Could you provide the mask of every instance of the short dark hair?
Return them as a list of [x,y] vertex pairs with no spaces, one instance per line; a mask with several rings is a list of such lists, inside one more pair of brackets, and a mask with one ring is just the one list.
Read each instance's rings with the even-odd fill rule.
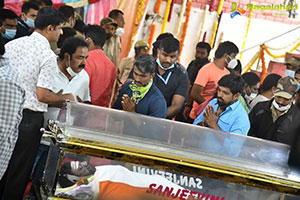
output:
[[246,72],[248,73],[244,73],[242,76],[242,77],[246,84],[247,83],[249,86],[249,87],[253,86],[260,82],[260,78],[259,77],[256,73],[252,72]]
[[64,42],[61,48],[59,56],[59,59],[62,60],[64,59],[64,54],[67,53],[69,54],[72,59],[72,56],[76,51],[78,47],[87,47],[88,49],[88,43],[83,39],[79,37],[68,37]]
[[88,25],[84,32],[86,38],[90,37],[94,43],[95,45],[99,45],[99,46],[103,47],[105,43],[107,34],[106,33],[104,29],[98,25]]
[[9,19],[17,19],[18,17],[14,12],[8,9],[0,9],[0,20],[3,24],[4,20]]
[[157,56],[157,49],[159,48],[161,40],[165,38],[172,37],[174,37],[172,33],[170,33],[166,32],[168,33],[163,33],[159,35],[156,39],[156,41],[151,45],[153,45],[152,52],[152,56],[155,57]]
[[5,43],[4,39],[0,33],[0,55],[4,55],[5,51]]
[[84,33],[84,29],[85,30],[87,26],[82,20],[78,19],[75,21],[75,24],[73,28],[81,33]]
[[229,54],[235,53],[235,54],[239,53],[239,49],[238,48],[234,43],[229,41],[224,41],[226,42],[222,42],[218,47],[215,53],[215,58],[221,58],[226,54],[231,55]]
[[109,13],[109,17],[114,19],[118,18],[119,14],[124,15],[124,14],[121,10],[115,9],[111,10]]
[[260,87],[259,91],[262,92],[267,91],[273,88],[274,87],[276,87],[278,82],[281,77],[280,75],[276,74],[271,74],[267,75],[262,84]]
[[140,56],[135,60],[134,65],[135,66],[136,66],[138,70],[142,72],[144,74],[149,73],[151,74],[155,72],[156,65],[155,61],[153,57],[147,54],[145,54]]
[[37,10],[39,10],[39,6],[37,4],[30,2],[25,2],[22,7],[22,12],[26,14],[28,13],[30,9]]
[[240,61],[241,60],[237,59],[237,64],[233,70],[235,71],[239,71],[239,74],[241,74],[242,70],[242,66]]
[[177,51],[181,50],[180,49],[180,43],[176,38],[170,37],[166,37],[168,38],[165,38],[161,40],[159,49],[165,51],[163,52],[169,53]]
[[57,43],[57,47],[60,48],[61,48],[65,40],[68,38],[76,35],[76,31],[73,28],[69,27],[64,27],[62,28],[63,34],[61,34]]
[[70,17],[73,17],[74,19],[75,12],[74,8],[70,6],[64,5],[63,5],[59,7],[58,11],[59,11],[63,14],[67,21]]
[[29,0],[28,2],[34,3],[34,4],[38,5],[39,8],[46,6],[45,3],[40,0]]
[[211,49],[210,43],[209,45],[207,42],[199,42],[198,44],[197,42],[196,48],[206,49],[208,54],[210,53]]
[[298,67],[295,72],[295,74],[300,74],[300,67]]
[[242,93],[244,88],[244,81],[241,76],[239,76],[235,74],[231,73],[231,74],[226,75],[221,78],[218,82],[218,85],[224,87],[229,88],[232,94],[234,95],[238,93]]
[[49,6],[47,6],[45,7],[40,9],[35,20],[35,28],[42,30],[43,30],[49,26],[50,25],[51,25],[55,28],[59,25],[65,22],[65,18],[64,18],[63,14],[54,8]]
[[46,5],[44,6],[53,6],[53,4],[52,0],[42,0],[40,1]]

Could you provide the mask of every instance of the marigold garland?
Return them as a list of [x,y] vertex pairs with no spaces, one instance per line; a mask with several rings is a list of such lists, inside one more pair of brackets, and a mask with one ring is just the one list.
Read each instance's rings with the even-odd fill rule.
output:
[[162,25],[161,33],[164,33],[165,31],[166,25],[168,20],[169,12],[170,14],[170,9],[172,1],[173,0],[168,0],[167,3],[167,4],[164,17]]
[[186,13],[186,19],[184,24],[182,37],[180,41],[180,51],[179,56],[181,55],[184,44],[185,39],[187,30],[190,17],[190,14],[192,5],[192,1],[190,0],[189,0]]
[[243,74],[249,71],[253,65],[257,60],[260,56],[261,54],[262,49],[260,49],[251,59],[247,65],[243,68],[243,70],[242,74]]
[[264,53],[265,47],[263,44],[261,47],[262,51],[261,49],[261,58],[260,56],[262,63],[262,71],[260,79],[261,79],[260,84],[260,85],[262,84],[264,79],[265,79],[266,75],[266,66]]
[[138,0],[137,11],[136,15],[135,22],[132,32],[130,47],[130,49],[133,43],[133,39],[137,33],[137,31],[139,27],[141,19],[143,16],[145,12],[145,5],[146,5],[148,0]]
[[152,47],[152,43],[154,35],[155,29],[155,24],[152,24],[150,29],[150,33],[148,41],[149,47],[148,52],[149,54],[149,52]]
[[[265,50],[267,53],[268,54],[272,57],[275,58],[280,58],[285,56],[286,54],[286,53],[279,55],[275,55],[270,52],[266,47]],[[300,40],[292,49],[287,52],[291,52],[294,51],[300,44]]]
[[285,49],[289,47],[297,42],[299,42],[300,40],[300,38],[298,38],[298,39],[294,41],[283,47],[278,47],[278,48],[267,46],[269,45],[265,45],[266,47],[267,48],[273,50],[281,50]]
[[161,5],[162,0],[157,0],[156,6],[155,9],[155,13],[158,14],[159,14],[159,12]]
[[[246,30],[242,46],[242,51],[244,49],[246,44],[246,40],[248,35],[250,25],[253,15],[253,9],[251,9],[249,16]],[[241,53],[239,58],[241,61],[243,54],[243,53]]]

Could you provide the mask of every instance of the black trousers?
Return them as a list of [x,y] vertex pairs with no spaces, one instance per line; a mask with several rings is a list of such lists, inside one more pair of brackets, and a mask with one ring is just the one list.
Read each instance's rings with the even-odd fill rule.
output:
[[0,197],[2,197],[2,200],[21,200],[29,180],[32,169],[34,162],[39,146],[42,134],[39,129],[42,128],[44,119],[42,112],[35,112],[24,108],[23,113],[23,118],[19,126],[19,130],[17,142],[7,169],[3,177],[0,182]]

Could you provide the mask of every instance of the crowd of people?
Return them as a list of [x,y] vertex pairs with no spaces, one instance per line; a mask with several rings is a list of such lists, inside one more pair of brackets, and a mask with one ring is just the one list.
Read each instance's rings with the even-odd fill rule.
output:
[[[292,145],[295,139],[295,129],[300,117],[299,87],[300,83],[300,67],[295,72],[295,77],[270,74],[261,82],[260,77],[254,72],[241,73],[242,69],[241,62],[235,58],[240,51],[233,42],[227,41],[220,43],[215,52],[213,59],[209,59],[211,48],[207,42],[199,42],[196,46],[195,56],[186,69],[178,60],[181,43],[170,33],[161,33],[153,44],[152,55],[149,55],[149,44],[141,39],[134,44],[135,56],[120,60],[121,44],[121,36],[124,32],[124,13],[120,10],[113,10],[96,25],[86,25],[72,7],[65,5],[55,10],[48,1],[32,0],[23,4],[20,17],[8,9],[0,9],[0,108],[1,112],[0,123],[1,144],[0,149],[0,198],[13,200],[22,198],[30,177],[38,186],[46,160],[49,144],[42,139],[40,128],[45,127],[48,119],[56,119],[63,103],[67,100],[115,109],[202,126],[237,134],[250,136]],[[34,198],[34,188],[29,195]]]

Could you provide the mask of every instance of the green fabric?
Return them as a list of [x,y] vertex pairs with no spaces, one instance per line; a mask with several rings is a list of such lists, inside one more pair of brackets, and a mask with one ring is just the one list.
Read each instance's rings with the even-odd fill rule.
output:
[[153,83],[153,79],[152,78],[146,86],[142,86],[140,87],[135,84],[133,80],[131,84],[129,84],[129,87],[132,91],[132,96],[135,104],[137,104],[142,100],[149,90]]
[[242,105],[247,113],[248,115],[250,113],[250,109],[248,108],[247,104],[242,96],[240,95],[238,100],[239,100]]

